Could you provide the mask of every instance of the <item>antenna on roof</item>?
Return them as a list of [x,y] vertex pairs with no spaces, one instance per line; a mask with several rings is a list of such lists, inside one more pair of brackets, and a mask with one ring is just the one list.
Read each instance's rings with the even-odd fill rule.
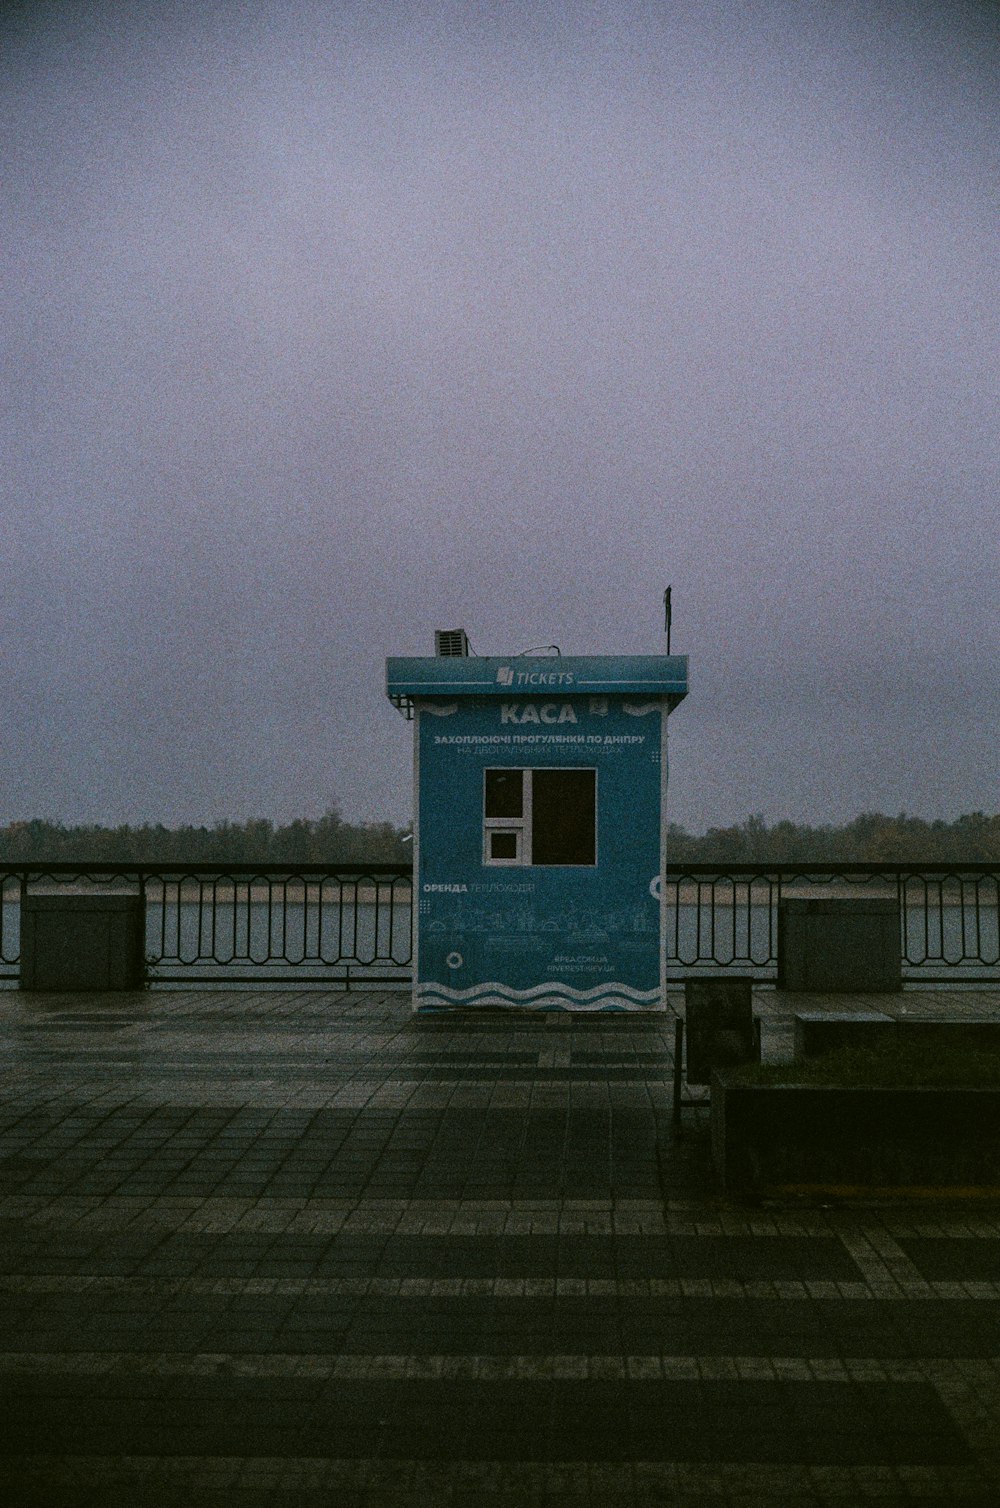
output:
[[664,605],[664,630],[666,637],[666,653],[670,655],[672,611],[672,607],[671,598],[672,588],[668,585],[664,591],[663,603]]

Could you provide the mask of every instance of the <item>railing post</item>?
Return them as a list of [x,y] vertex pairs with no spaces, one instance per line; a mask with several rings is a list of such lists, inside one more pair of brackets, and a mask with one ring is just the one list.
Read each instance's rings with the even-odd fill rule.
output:
[[673,1106],[673,1125],[675,1137],[679,1138],[681,1133],[681,1097],[683,1061],[684,1027],[684,1019],[677,1015],[674,1026]]
[[28,870],[22,870],[19,877],[18,938],[18,983],[21,983],[23,953],[24,923],[26,912],[26,902],[28,887]]
[[143,988],[148,989],[150,984],[149,973],[149,965],[147,961],[147,928],[146,905],[146,890],[145,871],[140,868],[137,873],[139,892],[142,933],[142,978]]

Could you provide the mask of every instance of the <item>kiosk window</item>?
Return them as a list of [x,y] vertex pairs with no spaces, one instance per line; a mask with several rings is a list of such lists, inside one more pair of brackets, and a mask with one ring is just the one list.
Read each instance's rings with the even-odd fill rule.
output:
[[485,864],[589,866],[596,864],[596,770],[551,768],[547,769],[489,769],[485,771],[483,860]]
[[532,854],[530,862],[535,865],[595,865],[595,771],[591,769],[548,769],[532,771]]
[[517,861],[519,857],[519,842],[521,835],[518,831],[491,830],[489,836],[490,845],[489,854],[491,859],[495,861]]
[[485,773],[485,815],[486,819],[499,818],[521,818],[523,814],[523,771],[519,769],[488,769]]

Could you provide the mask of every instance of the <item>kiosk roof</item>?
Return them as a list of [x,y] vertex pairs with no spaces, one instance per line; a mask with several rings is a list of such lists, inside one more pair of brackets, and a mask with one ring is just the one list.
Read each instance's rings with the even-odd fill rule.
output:
[[508,657],[455,656],[389,657],[386,668],[387,697],[400,709],[408,712],[415,698],[495,697],[499,698],[564,695],[623,695],[667,698],[671,709],[686,696],[688,687],[688,656],[572,656],[548,657],[523,655]]

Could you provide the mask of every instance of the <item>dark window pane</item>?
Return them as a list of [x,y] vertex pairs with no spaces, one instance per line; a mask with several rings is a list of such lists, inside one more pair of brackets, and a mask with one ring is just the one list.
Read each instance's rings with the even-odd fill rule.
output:
[[509,818],[523,816],[523,771],[519,769],[486,769],[485,774],[485,817],[490,818]]
[[532,779],[532,847],[531,862],[536,865],[592,865],[596,862],[595,770],[560,770],[533,770]]
[[517,834],[513,832],[499,831],[492,831],[490,835],[490,857],[496,859],[517,859]]

